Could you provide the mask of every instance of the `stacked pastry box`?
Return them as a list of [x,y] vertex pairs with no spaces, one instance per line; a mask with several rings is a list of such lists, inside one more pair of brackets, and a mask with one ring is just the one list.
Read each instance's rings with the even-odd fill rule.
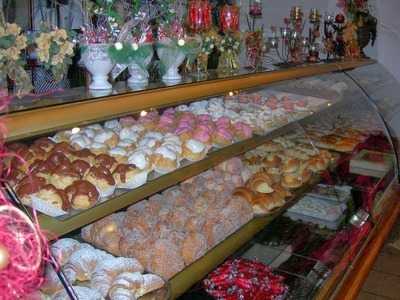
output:
[[345,218],[345,213],[347,208],[347,204],[351,199],[351,186],[332,186],[320,184],[315,187],[311,193],[307,194],[294,205],[288,209],[285,215],[294,220],[299,220],[308,223],[312,223],[324,228],[335,230],[338,229]]
[[206,157],[207,153],[213,149],[221,148],[252,137],[254,132],[264,133],[289,122],[288,115],[299,118],[305,114],[318,109],[327,101],[285,94],[272,94],[264,95],[256,94],[242,95],[239,99],[225,98],[214,98],[208,101],[195,102],[189,105],[183,105],[160,112],[154,111],[142,113],[140,117],[135,118],[131,116],[120,119],[59,132],[53,136],[37,139],[29,146],[22,143],[15,143],[8,145],[10,151],[15,153],[15,157],[6,163],[10,169],[10,182],[23,203],[34,207],[38,210],[53,217],[70,215],[80,210],[85,210],[109,198],[123,190],[132,190],[144,184],[153,177],[171,172],[179,168],[183,163],[198,161]]

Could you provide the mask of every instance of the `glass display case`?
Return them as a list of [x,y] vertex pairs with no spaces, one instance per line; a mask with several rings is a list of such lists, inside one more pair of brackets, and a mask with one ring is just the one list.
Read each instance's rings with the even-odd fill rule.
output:
[[[400,209],[393,196],[398,178],[396,109],[395,96],[399,85],[393,80],[382,79],[385,72],[379,64],[364,61],[314,65],[285,70],[243,75],[133,92],[122,89],[109,96],[89,97],[84,90],[69,90],[53,97],[16,100],[5,117],[9,131],[7,147],[18,157],[6,162],[9,178],[6,188],[11,196],[29,213],[31,206],[39,212],[39,222],[52,238],[60,238],[51,249],[56,257],[62,252],[60,264],[67,289],[78,286],[97,299],[115,299],[123,272],[140,272],[155,284],[151,287],[130,288],[131,298],[140,297],[165,285],[157,299],[211,299],[226,273],[236,263],[253,266],[240,278],[249,280],[217,290],[230,298],[255,288],[254,264],[263,264],[277,284],[264,293],[277,293],[276,297],[291,299],[326,299],[344,290],[335,290],[340,281],[345,281],[351,265],[363,259],[361,254]],[[106,255],[135,259],[136,268],[120,268],[110,275],[104,288],[98,288],[95,267],[79,273],[74,259],[86,246],[96,252],[96,266]],[[67,299],[67,294],[49,266],[43,293]]]

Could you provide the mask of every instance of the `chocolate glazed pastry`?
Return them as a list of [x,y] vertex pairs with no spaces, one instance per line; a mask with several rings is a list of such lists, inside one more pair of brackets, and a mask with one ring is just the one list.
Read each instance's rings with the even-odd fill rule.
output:
[[117,163],[116,159],[109,155],[105,154],[100,154],[96,156],[95,160],[96,166],[99,166],[107,168],[109,170],[111,170]]
[[99,197],[99,194],[95,186],[89,182],[85,180],[77,180],[73,184],[66,188],[66,194],[69,201],[74,209],[86,209],[94,205],[97,201]]

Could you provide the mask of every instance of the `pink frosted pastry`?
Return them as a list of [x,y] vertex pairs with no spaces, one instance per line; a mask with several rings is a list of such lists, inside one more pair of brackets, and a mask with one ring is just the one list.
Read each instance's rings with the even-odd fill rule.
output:
[[181,140],[186,140],[191,138],[192,137],[192,133],[193,127],[187,124],[182,124],[184,125],[179,125],[174,132],[175,134],[179,136]]
[[230,129],[228,128],[221,127],[217,127],[213,134],[213,142],[214,146],[218,147],[222,147],[227,146],[231,144],[233,140],[233,135]]
[[197,122],[201,124],[211,122],[212,120],[210,115],[204,114],[200,114],[202,115],[198,115],[197,118]]
[[135,124],[136,124],[136,120],[131,116],[125,116],[127,117],[123,117],[119,119],[120,125],[123,127],[131,126]]
[[272,110],[273,110],[277,109],[278,105],[278,100],[275,96],[271,96],[266,100],[265,105]]
[[200,125],[196,127],[192,135],[193,139],[197,140],[205,144],[210,145],[212,141],[212,132],[207,126],[203,125]]
[[252,128],[248,125],[242,122],[238,122],[233,125],[234,128],[235,138],[240,141],[243,140],[251,138],[253,134]]
[[308,104],[307,100],[303,99],[301,99],[295,102],[295,107],[296,109],[301,111],[306,110],[307,110],[307,106]]
[[231,125],[231,120],[227,117],[220,117],[216,122],[216,126],[219,128],[229,128]]

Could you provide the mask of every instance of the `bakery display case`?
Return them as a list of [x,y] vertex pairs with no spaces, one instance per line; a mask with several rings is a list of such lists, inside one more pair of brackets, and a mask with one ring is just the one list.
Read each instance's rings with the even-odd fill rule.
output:
[[397,217],[400,208],[394,197],[398,179],[398,151],[395,96],[398,89],[397,83],[381,75],[370,77],[370,73],[387,75],[379,64],[366,60],[361,61],[308,65],[294,68],[221,78],[216,75],[208,80],[167,87],[156,86],[142,91],[127,91],[124,87],[116,88],[112,95],[89,95],[82,89],[71,89],[51,97],[25,98],[14,102],[5,116],[8,129],[7,147],[16,156],[5,163],[10,180],[5,189],[29,213],[32,206],[38,211],[39,223],[51,239],[58,239],[51,248],[60,265],[64,280],[59,282],[56,272],[49,267],[46,271],[47,281],[42,294],[59,299],[67,299],[77,293],[93,299],[135,299],[158,292],[155,299],[278,299],[327,299],[347,292],[339,286],[352,284],[353,266],[366,258],[373,260],[374,251],[364,252],[380,241],[376,238],[386,234],[392,219]]

